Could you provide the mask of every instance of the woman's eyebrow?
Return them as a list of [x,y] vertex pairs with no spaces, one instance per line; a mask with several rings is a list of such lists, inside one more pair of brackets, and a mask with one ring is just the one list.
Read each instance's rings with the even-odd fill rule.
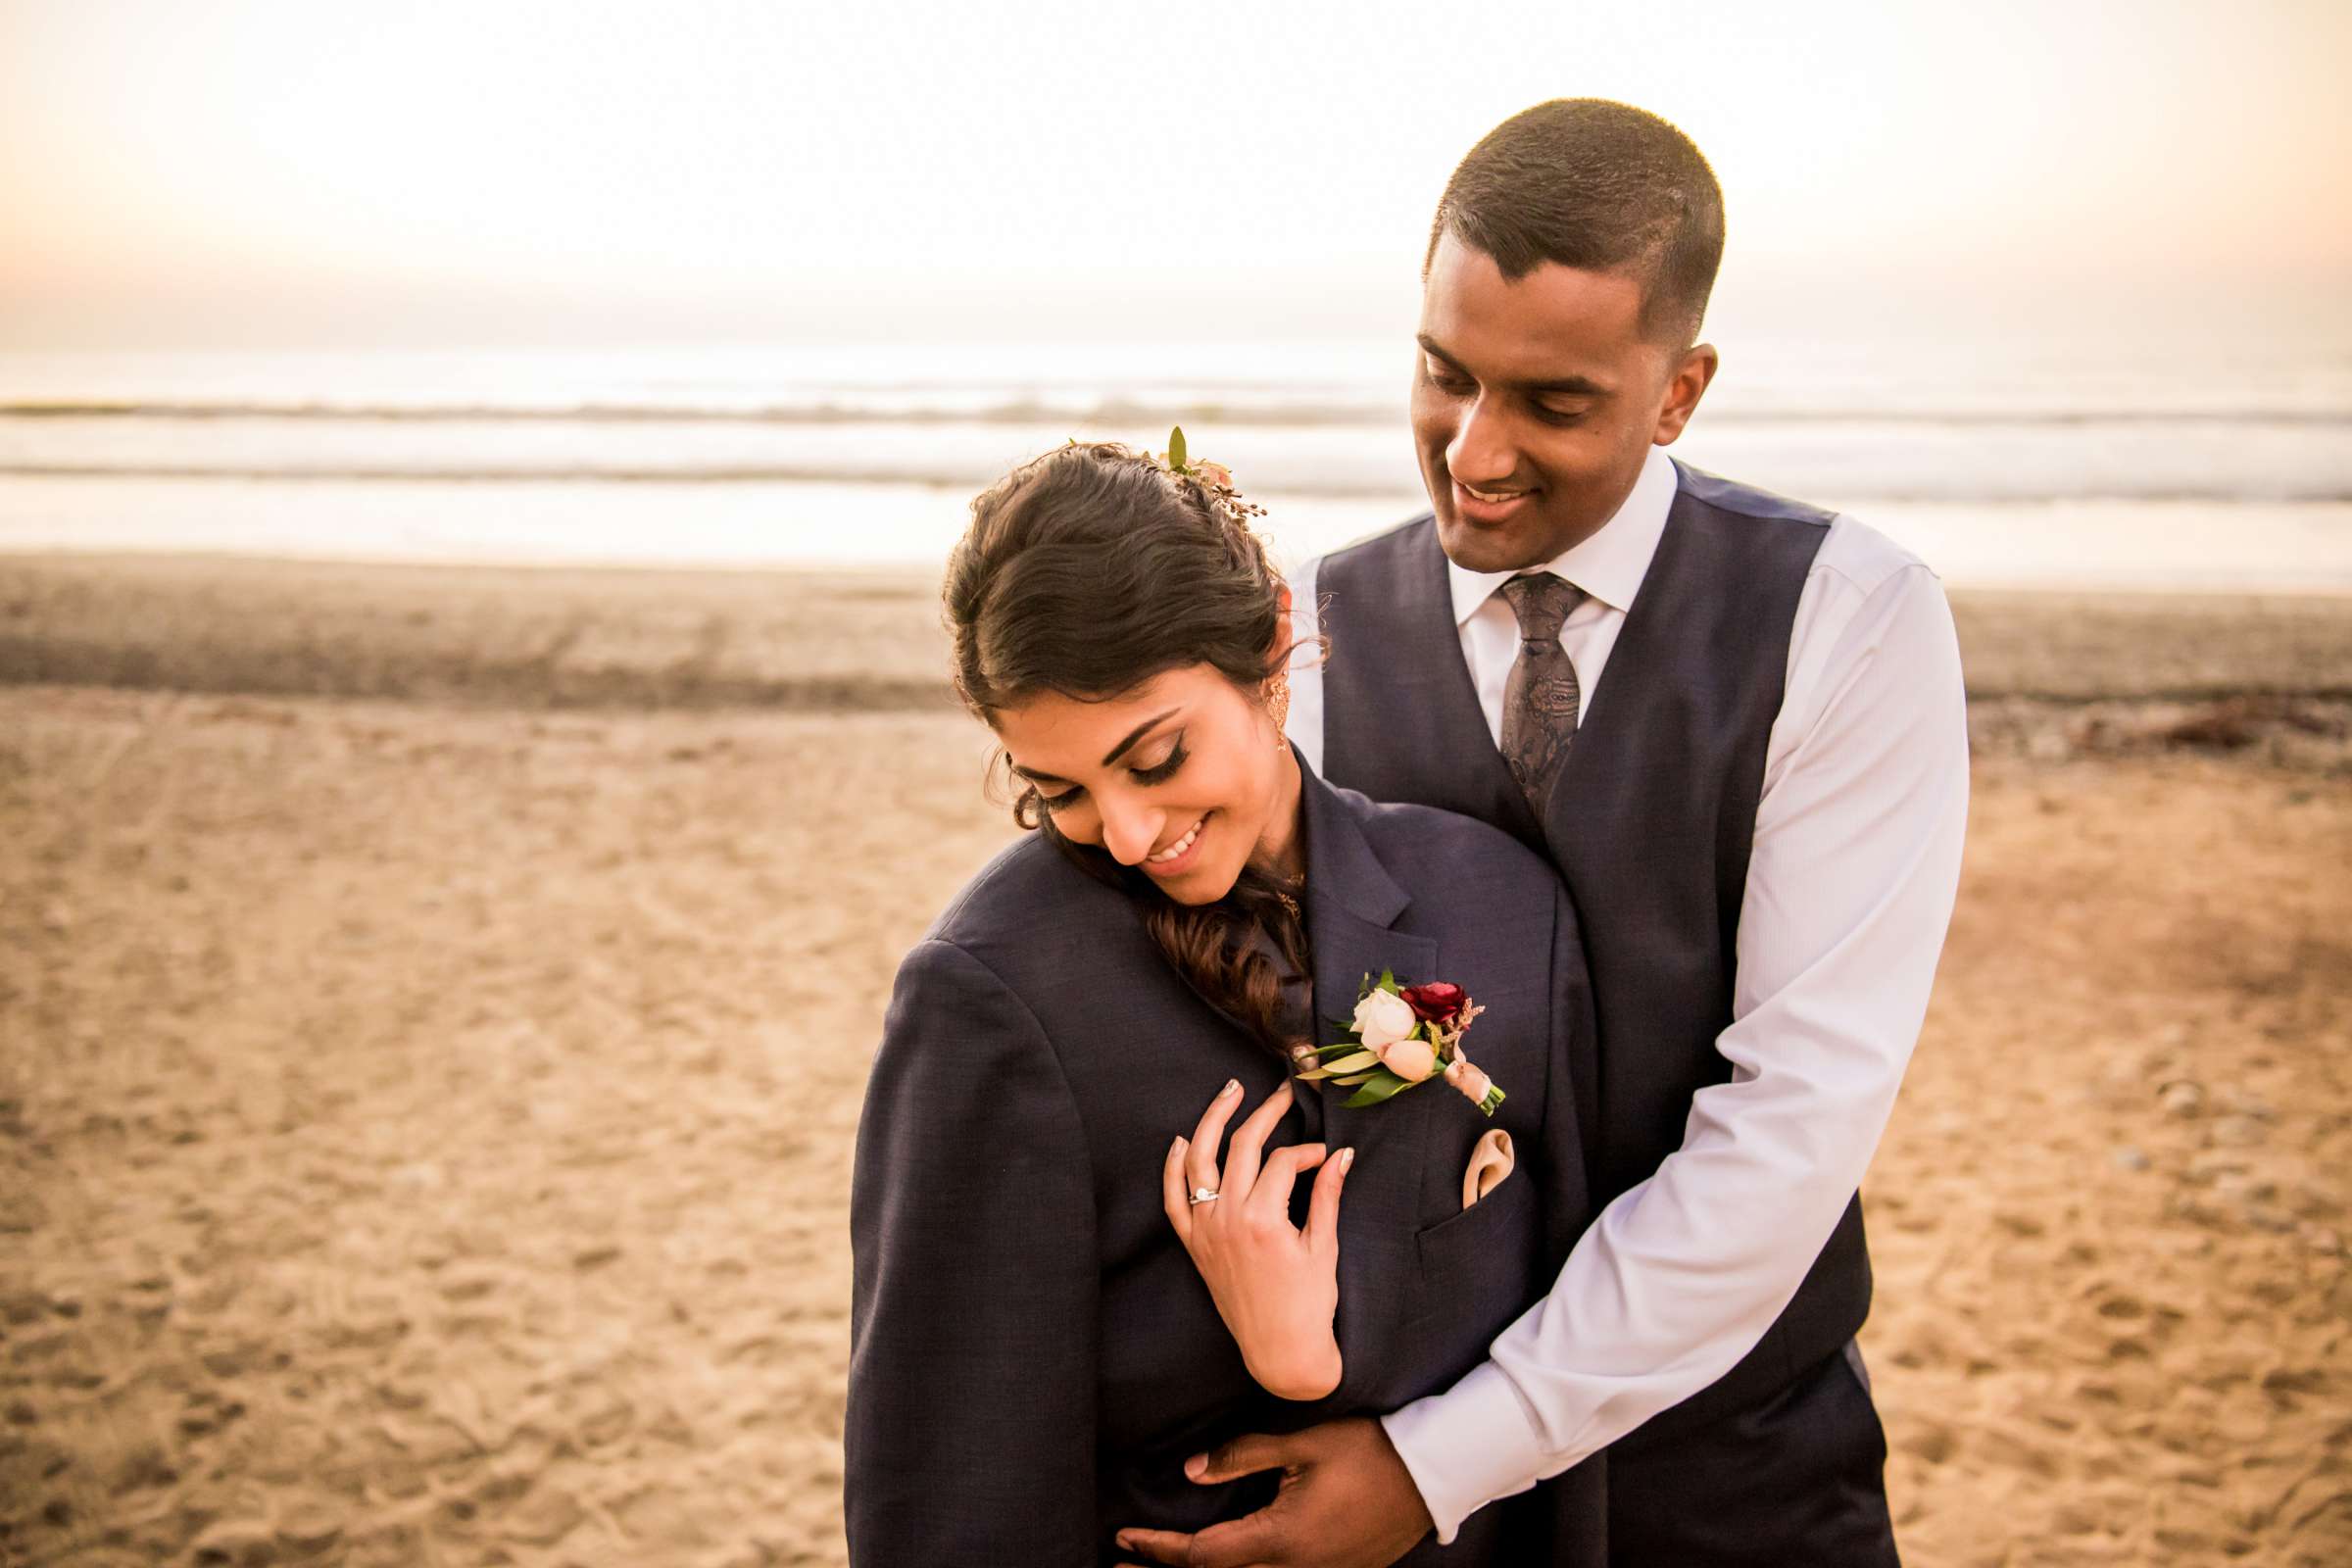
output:
[[[1111,766],[1153,728],[1181,711],[1181,707],[1169,709],[1140,724],[1103,758],[1101,765]],[[1033,783],[1055,785],[1070,785],[1072,781],[1054,774],[1029,768],[1008,760],[1011,770]]]
[[1132,731],[1102,759],[1102,765],[1111,766],[1153,728],[1178,712],[1180,709],[1172,708],[1140,724]]

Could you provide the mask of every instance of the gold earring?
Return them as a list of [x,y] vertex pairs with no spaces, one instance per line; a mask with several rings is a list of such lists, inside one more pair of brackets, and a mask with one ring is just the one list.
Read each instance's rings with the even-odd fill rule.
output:
[[1287,750],[1289,743],[1287,739],[1287,719],[1290,704],[1290,685],[1287,670],[1278,673],[1269,680],[1267,687],[1267,708],[1276,731],[1276,751]]

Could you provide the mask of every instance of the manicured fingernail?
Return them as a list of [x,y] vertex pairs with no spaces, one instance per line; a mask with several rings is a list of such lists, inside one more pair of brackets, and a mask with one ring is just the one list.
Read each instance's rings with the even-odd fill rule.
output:
[[1124,1531],[1115,1534],[1114,1540],[1117,1546],[1122,1550],[1134,1550],[1134,1544],[1132,1538]]
[[1343,1149],[1339,1156],[1339,1165],[1344,1176],[1351,1165],[1355,1152],[1351,1147]]
[[1237,1079],[1229,1079],[1219,1093],[1219,1098],[1226,1098],[1238,1093],[1241,1087]]
[[1207,1459],[1205,1454],[1197,1454],[1187,1460],[1184,1467],[1187,1478],[1198,1482],[1207,1469]]

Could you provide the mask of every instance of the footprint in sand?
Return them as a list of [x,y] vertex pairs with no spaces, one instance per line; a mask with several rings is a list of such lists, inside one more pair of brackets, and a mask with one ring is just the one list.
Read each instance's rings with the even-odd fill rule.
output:
[[1915,1421],[1910,1430],[1899,1439],[1896,1446],[1898,1450],[1927,1464],[1938,1466],[1948,1462],[1956,1451],[1957,1438],[1950,1428],[1939,1423]]

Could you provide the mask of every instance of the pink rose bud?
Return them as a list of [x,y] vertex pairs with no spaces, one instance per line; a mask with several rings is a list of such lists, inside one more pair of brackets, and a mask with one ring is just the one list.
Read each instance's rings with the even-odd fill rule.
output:
[[1402,1079],[1417,1083],[1429,1077],[1436,1068],[1435,1049],[1428,1041],[1407,1039],[1394,1042],[1378,1050],[1377,1054],[1383,1065]]

